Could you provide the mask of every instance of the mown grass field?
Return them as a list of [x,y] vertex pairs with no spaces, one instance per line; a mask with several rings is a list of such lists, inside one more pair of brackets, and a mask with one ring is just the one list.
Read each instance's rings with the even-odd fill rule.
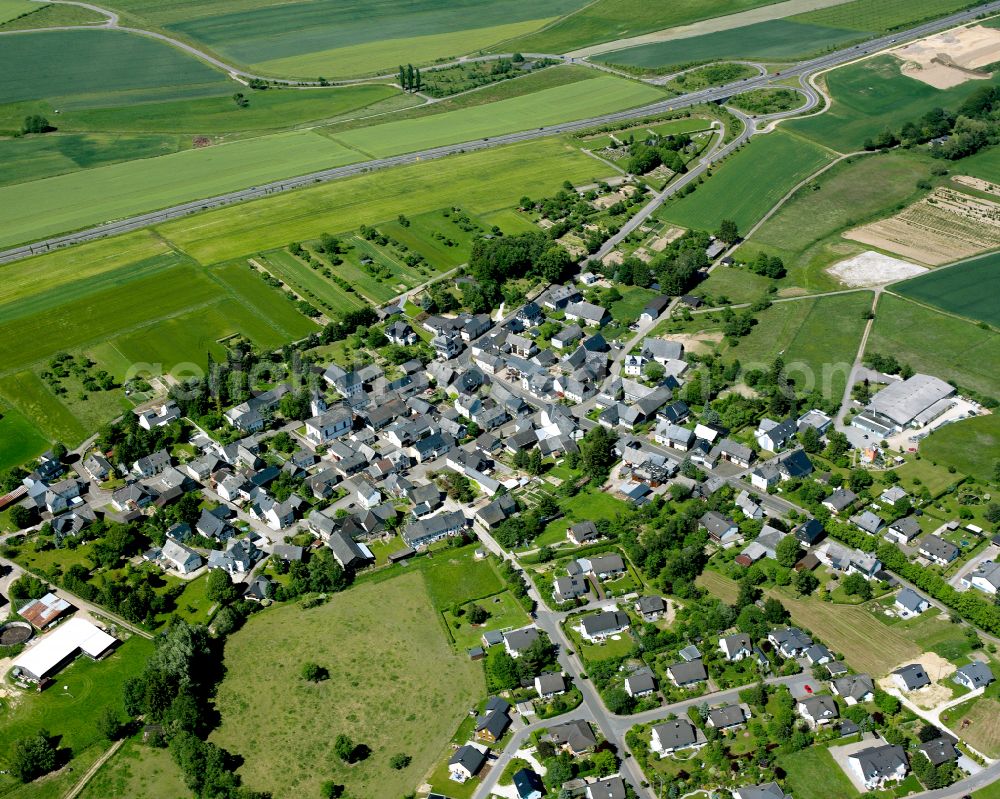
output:
[[[898,131],[906,121],[915,120],[934,107],[956,109],[967,96],[981,87],[987,81],[970,81],[947,90],[940,90],[900,73],[901,61],[892,56],[885,55],[841,67],[826,74],[827,87],[834,100],[830,108],[824,113],[788,122],[783,125],[826,146],[844,153],[860,150],[866,138],[875,136],[886,128]],[[988,83],[1000,80],[996,75]]]
[[[449,645],[427,586],[419,574],[407,574],[375,584],[359,585],[316,608],[305,610],[296,605],[282,606],[255,617],[227,642],[225,653],[226,677],[219,689],[217,703],[223,721],[211,739],[247,759],[240,772],[247,787],[283,795],[317,796],[320,784],[327,778],[344,785],[350,795],[392,799],[411,789],[434,764],[472,703],[484,692],[482,668]],[[352,766],[344,765],[333,752],[333,740],[342,731],[371,749],[370,757]],[[297,675],[305,661],[316,662],[330,670],[331,680],[315,684],[305,682]],[[399,751],[412,756],[412,765],[400,771],[389,768],[388,759]]]
[[148,0],[122,0],[114,6],[131,11],[132,15],[206,45],[229,58],[276,74],[342,76],[394,69],[400,60],[417,64],[468,53],[514,36],[526,34],[583,5],[582,0],[544,0],[534,3],[518,0],[446,2],[442,0],[381,0],[375,3],[332,4],[310,0],[276,5],[252,1],[234,12],[232,4],[179,2],[162,7]]
[[786,772],[786,788],[794,793],[795,799],[827,799],[832,796],[844,799],[859,796],[858,792],[851,781],[833,758],[827,748],[814,746],[800,751],[780,756],[776,764]]
[[7,246],[194,199],[213,195],[285,177],[362,160],[362,155],[312,131],[295,131],[177,153],[161,157],[106,166],[0,189],[0,246]]
[[1000,334],[990,329],[983,329],[974,323],[944,314],[890,294],[883,296],[879,303],[876,319],[867,346],[868,351],[894,354],[901,363],[908,363],[916,371],[934,375],[993,397],[1000,397],[1000,377],[995,366],[1000,362]]
[[955,467],[957,471],[987,481],[995,478],[995,465],[1000,457],[1000,417],[992,414],[946,425],[927,437],[920,445],[921,454],[926,458],[938,463]]
[[739,12],[768,4],[773,0],[678,0],[668,3],[652,3],[641,0],[598,0],[539,32],[504,45],[526,52],[543,52],[562,53],[589,45],[682,25]]
[[[123,717],[122,687],[125,680],[141,672],[153,649],[152,642],[136,637],[124,642],[108,659],[96,663],[84,657],[77,660],[61,672],[53,689],[41,694],[22,694],[14,706],[5,702],[0,711],[0,761],[6,768],[6,760],[15,741],[45,728],[52,735],[60,736],[59,747],[69,749],[77,762],[88,764],[109,745],[96,731],[94,720],[106,707],[114,708]],[[18,789],[12,777],[0,774],[0,795],[25,796],[34,795],[32,791]],[[78,772],[72,783],[80,778]]]
[[80,795],[81,799],[108,799],[112,797],[143,797],[147,799],[185,799],[190,796],[179,771],[173,761],[168,749],[143,745],[139,736],[127,741],[117,753],[96,773]]
[[0,23],[0,30],[5,31],[28,30],[34,30],[64,26],[74,26],[99,24],[105,22],[107,16],[80,6],[73,6],[61,4],[39,4],[31,3],[29,13],[14,17],[5,22]]
[[33,11],[38,6],[28,0],[0,0],[0,23],[6,22],[26,13]]
[[893,290],[905,296],[940,308],[951,313],[1000,326],[1000,304],[996,301],[1000,293],[1000,254],[993,253],[944,269],[935,270],[919,277],[894,285]]
[[333,306],[346,309],[363,307],[365,303],[364,299],[356,293],[349,293],[332,281],[328,280],[285,250],[274,250],[263,254],[256,260],[273,275],[286,283],[297,292],[304,295],[306,291],[311,291],[323,301]]
[[754,141],[730,157],[692,194],[669,203],[658,214],[663,220],[685,227],[715,232],[721,219],[731,219],[736,222],[741,233],[745,233],[796,184],[831,160],[829,152],[807,141],[786,134],[779,130]]
[[608,75],[603,75],[594,79],[548,89],[486,105],[462,109],[421,119],[390,122],[366,128],[335,134],[335,139],[350,148],[364,152],[373,157],[384,157],[422,149],[539,127],[557,122],[593,116],[657,101],[664,98],[663,92],[645,84]]
[[5,402],[0,401],[0,472],[25,462],[44,451],[50,443],[22,412]]
[[902,204],[908,203],[923,192],[915,187],[918,180],[931,179],[932,159],[919,152],[901,151],[891,153],[862,156],[840,162],[801,189],[753,234],[740,253],[752,257],[759,248],[783,258],[789,276],[781,282],[783,286],[813,291],[839,287],[839,283],[825,272],[826,267],[865,248],[842,239],[841,232],[890,212]]
[[606,174],[606,168],[559,138],[499,148],[487,153],[462,154],[438,161],[400,167],[387,172],[364,175],[211,212],[157,226],[157,232],[204,263],[211,263],[318,237],[324,231],[355,230],[362,224],[374,225],[396,218],[399,213],[414,215],[455,204],[476,215],[513,206],[522,195],[541,196],[556,189],[565,180],[584,182]]

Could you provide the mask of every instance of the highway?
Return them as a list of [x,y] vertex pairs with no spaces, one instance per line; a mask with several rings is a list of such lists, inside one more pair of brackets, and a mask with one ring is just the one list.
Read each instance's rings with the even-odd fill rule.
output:
[[[705,103],[723,102],[735,93],[769,86],[791,77],[798,77],[808,103],[789,116],[808,111],[819,102],[819,97],[804,78],[913,39],[919,38],[974,19],[982,14],[1000,11],[1000,0],[986,4],[851,47],[829,53],[800,63],[773,75],[761,75],[721,86],[693,92],[629,110],[492,137],[437,147],[389,158],[375,159],[272,182],[103,223],[89,228],[0,251],[0,263],[7,263],[56,249],[134,230],[206,210],[265,197],[274,194],[370,172],[418,162],[429,161],[464,152],[472,152],[561,134],[577,132],[599,126],[652,116]],[[563,59],[574,64],[575,59]]]

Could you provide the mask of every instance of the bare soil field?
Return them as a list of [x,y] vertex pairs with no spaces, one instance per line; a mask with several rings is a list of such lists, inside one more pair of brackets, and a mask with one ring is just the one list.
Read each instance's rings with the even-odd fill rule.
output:
[[981,68],[1000,60],[1000,30],[974,25],[944,32],[918,41],[896,50],[893,54],[903,61],[901,72],[936,88],[945,89],[959,85],[969,80],[990,78],[990,72],[984,72]]
[[922,263],[934,266],[955,261],[1000,247],[1000,205],[990,200],[972,196],[950,188],[942,187],[894,216],[845,232],[845,238],[885,250]]
[[[955,665],[933,652],[924,652],[918,659],[900,662],[893,670],[901,668],[912,663],[919,663],[932,681],[931,685],[908,693],[907,698],[922,709],[931,710],[948,701],[952,698],[952,692],[946,681],[956,669]],[[884,689],[897,688],[896,683],[891,675],[879,680],[879,685]]]
[[871,287],[894,282],[921,274],[929,270],[924,267],[880,253],[872,251],[867,251],[850,258],[840,261],[828,268],[827,272],[848,287]]

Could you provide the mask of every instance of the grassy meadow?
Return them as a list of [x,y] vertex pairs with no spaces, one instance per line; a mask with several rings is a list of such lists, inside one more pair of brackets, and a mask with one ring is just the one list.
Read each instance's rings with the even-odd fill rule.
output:
[[903,298],[887,293],[880,300],[874,325],[867,346],[868,351],[894,354],[901,363],[907,363],[916,371],[934,375],[990,396],[1000,398],[1000,377],[995,366],[1000,362],[1000,334],[991,329],[983,329],[975,323],[941,313]]
[[1000,448],[1000,418],[995,413],[946,425],[933,433],[921,442],[920,450],[925,459],[955,467],[958,472],[968,474],[985,481],[994,479],[994,470]]
[[947,312],[964,316],[1000,327],[1000,307],[996,300],[1000,292],[1000,254],[994,253],[979,257],[945,269],[939,269],[895,285],[893,290],[907,297],[938,307]]
[[713,173],[694,193],[664,205],[658,216],[668,222],[685,227],[714,231],[722,219],[733,219],[744,234],[793,187],[832,159],[830,153],[821,147],[797,137],[790,136],[780,130],[754,140],[715,169]]
[[187,799],[190,795],[168,749],[142,745],[140,736],[127,740],[122,747],[92,778],[80,795],[81,799],[108,799],[112,797],[142,797],[146,799]]
[[[278,607],[256,617],[227,641],[225,655],[227,673],[216,698],[223,722],[211,739],[247,759],[240,772],[247,787],[283,795],[314,796],[325,779],[343,784],[350,795],[392,799],[411,789],[436,762],[456,728],[485,690],[481,666],[450,646],[437,613],[433,587],[417,572],[372,584],[361,584],[318,607],[305,610],[296,605]],[[333,740],[342,731],[371,749],[370,757],[351,766],[344,765],[333,752]],[[298,672],[307,660],[325,666],[335,678],[316,684],[304,682]],[[400,771],[389,768],[388,759],[399,751],[412,756],[412,765]],[[245,724],[248,712],[255,723]]]

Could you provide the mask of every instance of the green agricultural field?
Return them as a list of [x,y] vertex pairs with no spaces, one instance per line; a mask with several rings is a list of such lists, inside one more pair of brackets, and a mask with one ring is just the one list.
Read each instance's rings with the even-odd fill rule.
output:
[[285,250],[274,250],[263,254],[256,260],[274,276],[286,283],[298,293],[308,296],[307,292],[310,292],[333,309],[353,309],[362,307],[366,304],[364,299],[356,293],[349,293],[332,281],[325,278]]
[[730,267],[721,265],[713,269],[707,280],[699,283],[695,292],[700,296],[709,296],[717,301],[713,304],[719,305],[719,299],[724,298],[733,303],[751,303],[765,294],[774,281],[768,278],[754,274],[747,269]]
[[332,4],[311,0],[274,5],[254,0],[233,11],[232,3],[183,1],[164,5],[146,0],[119,0],[112,5],[129,13],[132,17],[200,43],[229,58],[270,73],[312,77],[320,75],[341,77],[378,71],[393,71],[399,62],[419,64],[469,53],[515,36],[524,35],[583,5],[582,0],[543,0],[533,3],[517,0],[446,2],[442,0],[382,0],[375,4]]
[[919,277],[894,285],[893,290],[905,296],[940,308],[948,312],[989,323],[996,327],[1000,325],[1000,304],[996,301],[1000,293],[1000,254],[993,253],[944,269],[935,270]]
[[176,152],[188,146],[190,139],[171,135],[87,134],[61,134],[0,140],[0,159],[5,167],[0,176],[0,186],[37,180],[69,172],[142,158],[151,158]]
[[177,246],[207,264],[287,245],[291,241],[309,241],[326,231],[355,230],[362,224],[373,225],[396,218],[399,213],[414,215],[455,204],[476,215],[513,206],[522,195],[541,196],[556,189],[565,180],[584,182],[606,174],[605,168],[563,140],[556,138],[495,149],[489,152],[464,154],[433,162],[415,164],[288,193],[167,223],[157,227],[157,231]]
[[597,0],[581,10],[534,34],[512,42],[507,42],[503,45],[524,52],[562,53],[590,45],[688,24],[715,17],[737,13],[768,4],[774,0],[677,0],[667,3],[651,3],[640,0]]
[[856,30],[777,19],[691,37],[640,45],[599,55],[594,59],[602,62],[647,70],[660,70],[692,63],[738,58],[777,61],[794,60],[861,39],[869,34]]
[[940,313],[908,300],[890,294],[882,297],[867,348],[871,352],[893,353],[901,363],[907,363],[916,371],[933,375],[989,396],[1000,398],[1000,379],[996,367],[1000,360],[1000,334],[990,329],[982,329],[974,323]]
[[100,24],[107,21],[107,15],[79,6],[60,4],[52,4],[30,3],[29,13],[0,23],[0,32],[24,30],[34,30],[67,26],[76,26]]
[[[56,689],[39,694],[25,693],[13,704],[6,701],[0,711],[0,761],[5,769],[11,745],[17,740],[43,729],[60,738],[59,747],[70,751],[74,765],[91,762],[97,752],[102,752],[109,745],[96,732],[94,720],[107,706],[113,708],[123,717],[122,687],[125,680],[141,672],[153,649],[153,643],[135,636],[126,641],[107,659],[95,662],[84,657],[77,660],[59,674]],[[14,792],[16,784],[10,776],[0,776],[0,795],[25,796],[40,794]]]
[[[309,122],[320,122],[345,116],[392,98],[403,98],[399,90],[386,84],[364,84],[325,89],[272,88],[261,91],[254,91],[236,84],[229,84],[228,93],[218,96],[183,99],[166,98],[149,102],[131,103],[126,92],[119,101],[112,94],[97,107],[69,108],[53,121],[60,131],[94,131],[178,133],[201,136],[249,131],[276,131]],[[231,96],[234,91],[243,92],[249,103],[247,107],[238,107]],[[9,115],[17,123],[26,107],[22,103],[10,108]]]
[[[832,70],[826,76],[827,87],[834,100],[827,112],[783,123],[787,128],[831,148],[845,153],[860,150],[865,139],[876,135],[888,127],[897,132],[905,122],[917,119],[935,106],[955,110],[967,96],[984,85],[984,81],[969,81],[948,90],[940,90],[900,73],[901,61],[887,54]],[[1000,81],[996,74],[990,82]]]
[[7,22],[20,16],[31,12],[38,8],[38,5],[27,0],[0,0],[0,24]]
[[958,472],[970,475],[984,481],[993,480],[996,476],[995,466],[1000,459],[1000,417],[992,414],[947,425],[928,436],[920,445],[920,451],[923,457],[944,465],[955,467]]
[[757,139],[729,158],[692,194],[666,204],[658,215],[664,220],[684,227],[715,231],[722,219],[733,219],[742,233],[747,231],[793,187],[832,159],[828,151],[807,141],[785,134],[780,130]]
[[299,312],[293,303],[287,299],[279,303],[275,291],[265,283],[260,273],[254,273],[244,263],[233,263],[208,270],[208,275],[215,280],[238,302],[264,325],[273,330],[261,326],[257,335],[249,334],[263,346],[276,346],[284,342],[304,338],[317,330],[317,325]]
[[849,2],[797,15],[789,19],[819,25],[875,32],[879,33],[903,27],[910,27],[921,21],[949,14],[969,6],[969,0],[855,0]]
[[128,740],[118,752],[95,774],[80,795],[81,799],[108,799],[112,797],[142,797],[146,799],[184,799],[190,795],[168,749],[149,746],[141,744],[141,737],[137,736]]
[[23,463],[47,449],[50,443],[22,412],[5,402],[0,401],[0,471],[4,471],[12,467]]
[[7,246],[182,202],[230,191],[285,177],[363,160],[360,154],[311,131],[295,131],[177,153],[160,157],[101,167],[0,189],[0,246]]
[[974,176],[993,182],[1000,182],[1000,147],[986,147],[977,153],[958,162],[956,173]]
[[55,109],[64,110],[102,107],[112,100],[137,102],[200,97],[231,94],[235,85],[222,73],[190,55],[153,39],[117,31],[93,30],[89,31],[53,31],[4,37],[4,46],[0,51],[0,106],[27,101],[34,103],[43,97]]
[[753,234],[740,254],[751,258],[758,248],[782,257],[789,274],[783,284],[813,291],[837,288],[840,284],[826,273],[825,269],[834,262],[861,251],[865,248],[845,240],[840,235],[843,231],[884,215],[913,200],[923,192],[915,187],[918,180],[931,179],[932,159],[919,152],[900,151],[884,154],[868,155],[842,161],[802,188]]
[[[479,232],[462,230],[455,220],[457,216],[447,209],[408,217],[405,225],[397,219],[378,226],[380,232],[424,256],[430,267],[438,271],[446,271],[466,262],[471,252],[472,241]],[[527,229],[537,230],[536,226],[526,217],[511,209],[505,209],[493,219],[472,219],[473,223],[478,224],[487,233],[493,224],[498,225],[505,234],[515,234]],[[446,243],[436,236],[444,237]]]
[[[219,689],[216,703],[223,721],[211,740],[246,759],[239,771],[249,789],[271,791],[280,796],[315,796],[325,779],[344,785],[351,796],[394,799],[409,790],[434,765],[460,722],[484,691],[482,667],[451,647],[420,574],[406,574],[376,583],[362,584],[335,596],[323,605],[303,611],[298,605],[280,606],[254,617],[227,641],[224,659],[227,675]],[[344,765],[333,752],[333,740],[342,731],[371,749],[370,757],[351,766]],[[297,675],[308,660],[328,668],[332,679],[316,684],[305,682]],[[412,756],[412,765],[400,771],[389,768],[388,759],[399,751]],[[247,713],[253,713],[254,724],[246,724]]]
[[645,84],[608,75],[603,75],[597,78],[548,89],[482,106],[462,109],[421,119],[390,122],[362,129],[334,134],[334,139],[349,147],[375,157],[385,157],[427,148],[504,134],[633,107],[663,99],[663,92]]

